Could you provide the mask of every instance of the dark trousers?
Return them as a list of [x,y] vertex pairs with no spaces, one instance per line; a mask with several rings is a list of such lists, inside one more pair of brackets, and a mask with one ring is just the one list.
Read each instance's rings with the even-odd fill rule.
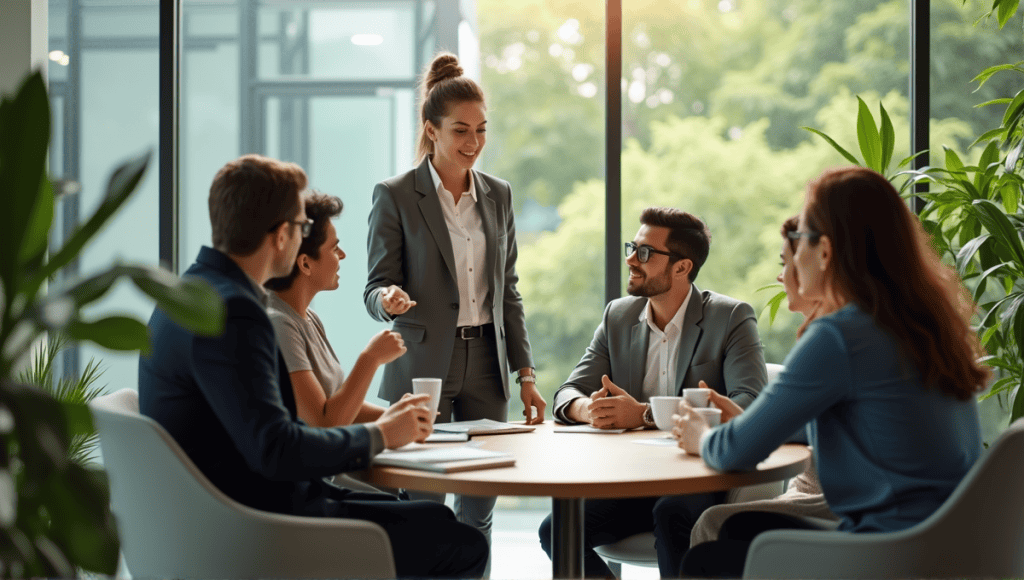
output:
[[458,522],[449,507],[430,501],[404,501],[388,494],[353,492],[342,495],[342,499],[330,502],[327,516],[359,519],[373,522],[383,527],[390,539],[398,578],[422,577],[443,578],[481,578],[488,562],[488,546],[483,534],[471,526]]
[[[593,549],[597,546],[611,544],[632,535],[648,532],[654,532],[661,576],[667,578],[675,577],[679,569],[679,562],[689,546],[690,533],[694,524],[704,510],[725,501],[725,491],[716,493],[646,498],[612,499],[589,499],[585,501],[584,548],[584,574],[586,578],[613,577],[612,573],[601,557]],[[551,540],[552,518],[550,514],[540,526],[539,534],[542,547],[550,558],[552,554]]]
[[755,537],[762,532],[777,529],[807,529],[816,530],[823,529],[795,516],[777,513],[751,511],[738,513],[728,518],[723,524],[717,540],[700,544],[688,550],[682,560],[679,572],[681,577],[718,578],[742,578],[747,554]]

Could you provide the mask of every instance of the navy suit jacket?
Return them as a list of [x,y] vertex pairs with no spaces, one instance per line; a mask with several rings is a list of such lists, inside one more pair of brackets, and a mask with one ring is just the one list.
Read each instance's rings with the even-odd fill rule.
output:
[[217,337],[198,336],[174,323],[161,309],[156,309],[149,322],[152,353],[139,359],[139,410],[163,426],[214,485],[233,499],[257,509],[300,515],[325,515],[327,504],[344,496],[347,492],[324,481],[322,477],[368,467],[371,441],[367,428],[360,425],[325,429],[309,427],[297,418],[293,389],[269,317],[250,279],[227,255],[205,246],[185,275],[205,280],[218,292],[226,306],[225,332]]

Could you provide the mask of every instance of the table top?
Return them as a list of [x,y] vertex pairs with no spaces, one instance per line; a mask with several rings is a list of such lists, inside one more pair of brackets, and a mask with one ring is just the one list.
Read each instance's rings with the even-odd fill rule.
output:
[[[668,434],[662,431],[636,430],[618,434],[588,433],[554,433],[554,423],[548,420],[529,433],[474,436],[471,441],[485,449],[508,452],[516,457],[516,466],[444,474],[393,467],[370,467],[361,478],[371,484],[422,491],[488,496],[502,495],[565,498],[613,498],[673,495],[718,491],[790,478],[802,472],[810,453],[806,445],[784,444],[758,465],[757,470],[743,473],[722,473],[707,467],[699,457],[691,456],[675,445],[652,445],[636,443],[641,440],[665,438]],[[436,446],[453,444],[430,444]]]

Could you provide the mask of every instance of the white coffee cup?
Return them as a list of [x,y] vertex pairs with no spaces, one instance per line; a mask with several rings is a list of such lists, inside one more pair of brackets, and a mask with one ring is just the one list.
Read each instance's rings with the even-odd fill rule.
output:
[[714,427],[720,425],[721,421],[721,409],[710,407],[702,407],[700,408],[694,408],[693,411],[703,417],[707,422],[709,426]]
[[655,423],[659,430],[670,431],[673,427],[672,415],[677,413],[679,404],[684,398],[680,396],[655,396],[650,398],[650,402]]
[[412,378],[413,394],[427,394],[431,397],[428,402],[428,408],[430,411],[430,418],[432,424],[437,414],[441,392],[442,384],[442,379],[436,378]]
[[690,405],[690,406],[695,408],[702,407],[710,407],[710,389],[700,388],[685,388],[683,391],[683,396]]

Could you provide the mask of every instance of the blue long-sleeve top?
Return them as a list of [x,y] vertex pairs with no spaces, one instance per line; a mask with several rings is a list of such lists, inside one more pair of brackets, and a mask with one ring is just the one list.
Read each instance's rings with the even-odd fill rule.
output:
[[856,532],[895,531],[913,526],[928,517],[944,502],[979,457],[982,449],[980,429],[975,398],[963,401],[922,385],[921,377],[892,336],[878,326],[871,316],[852,304],[812,322],[785,361],[785,370],[767,387],[745,412],[709,432],[702,442],[701,453],[708,466],[721,471],[751,470],[806,422],[827,503],[841,519],[840,530]]

